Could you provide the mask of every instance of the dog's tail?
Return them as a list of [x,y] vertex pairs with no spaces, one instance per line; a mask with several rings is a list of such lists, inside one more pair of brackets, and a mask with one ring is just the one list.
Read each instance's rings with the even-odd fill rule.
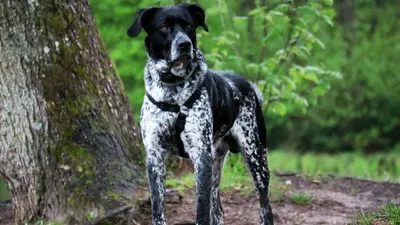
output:
[[251,85],[256,94],[258,102],[259,102],[259,105],[262,105],[264,100],[264,97],[262,93],[258,87],[257,84],[256,84],[252,82],[251,81]]
[[262,105],[263,103],[264,97],[262,93],[259,89],[256,84],[251,82],[252,88],[253,88],[256,95],[257,100],[256,107],[256,117],[259,135],[260,140],[264,148],[266,148],[267,142],[266,137],[267,139],[267,133],[265,121],[262,109]]

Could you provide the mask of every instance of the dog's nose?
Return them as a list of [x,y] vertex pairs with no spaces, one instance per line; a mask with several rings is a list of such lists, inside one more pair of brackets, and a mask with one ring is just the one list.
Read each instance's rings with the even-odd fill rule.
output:
[[189,49],[191,45],[191,42],[187,41],[184,41],[178,44],[179,49]]

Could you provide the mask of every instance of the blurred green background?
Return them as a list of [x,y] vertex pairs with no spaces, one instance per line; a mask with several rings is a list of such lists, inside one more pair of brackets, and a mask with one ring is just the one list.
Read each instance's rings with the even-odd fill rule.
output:
[[[292,170],[308,173],[329,173],[384,180],[400,181],[400,3],[396,0],[295,0],[204,0],[187,2],[200,4],[206,11],[206,21],[210,30],[208,34],[198,28],[199,46],[205,54],[210,68],[235,71],[256,83],[265,96],[263,105],[267,123],[270,167],[273,171]],[[117,68],[137,119],[144,94],[143,69],[147,59],[144,46],[144,32],[134,39],[127,38],[126,32],[140,8],[177,4],[183,1],[171,0],[160,1],[152,0],[89,0],[107,50]],[[234,156],[229,159],[227,166],[234,165],[241,157]],[[6,198],[2,194],[0,183],[0,198]]]
[[[209,33],[198,28],[199,47],[205,54],[210,68],[235,71],[256,83],[265,96],[263,107],[267,120],[270,168],[274,171],[295,170],[311,174],[329,173],[384,180],[400,181],[400,54],[400,3],[394,0],[272,0],[193,0],[187,2],[200,4],[205,10]],[[154,6],[163,6],[184,2],[176,0],[157,1],[153,0],[89,0],[108,51],[118,70],[132,105],[137,120],[144,93],[143,80],[143,69],[147,59],[144,44],[145,32],[133,40],[124,34],[133,21],[139,9]],[[236,167],[240,157],[230,157],[227,164]],[[230,171],[241,171],[241,165]],[[225,178],[230,181],[229,174]],[[232,177],[238,177],[239,172]]]
[[[211,68],[235,71],[257,83],[265,96],[264,107],[267,120],[269,143],[270,148],[300,151],[328,152],[359,151],[368,153],[390,151],[400,148],[400,52],[400,4],[395,0],[342,0],[334,2],[330,0],[271,0],[267,1],[249,0],[205,0],[188,2],[199,3],[206,11],[206,21],[211,32],[207,33],[198,28],[199,45],[205,54]],[[138,9],[151,6],[176,4],[182,1],[128,0],[90,0],[98,25],[110,55],[117,67],[137,118],[144,93],[143,80],[143,69],[146,62],[146,55],[144,51],[144,33],[134,39],[130,39],[124,34],[135,18]]]

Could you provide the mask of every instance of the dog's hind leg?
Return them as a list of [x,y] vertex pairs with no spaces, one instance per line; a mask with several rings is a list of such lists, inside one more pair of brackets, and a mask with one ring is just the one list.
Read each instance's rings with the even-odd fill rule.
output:
[[[217,155],[217,156],[214,160],[213,165],[213,169],[212,178],[213,176],[212,185],[212,194],[211,199],[212,197],[211,204],[212,210],[211,214],[212,218],[212,225],[223,225],[224,223],[224,214],[221,202],[220,201],[219,189],[218,189],[220,184],[224,162],[227,155],[227,150],[221,148],[221,153],[222,151],[223,155]],[[217,148],[217,152],[219,152],[218,150]]]
[[247,101],[242,108],[242,110],[235,123],[232,129],[232,133],[241,148],[245,162],[252,176],[254,185],[259,198],[260,208],[260,215],[261,225],[270,225],[274,224],[272,210],[270,204],[268,193],[268,190],[270,175],[268,167],[266,155],[267,155],[265,126],[263,117],[260,106],[254,102],[256,101]]

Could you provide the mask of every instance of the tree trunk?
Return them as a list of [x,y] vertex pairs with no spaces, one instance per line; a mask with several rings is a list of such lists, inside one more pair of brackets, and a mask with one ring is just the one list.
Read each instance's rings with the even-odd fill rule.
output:
[[346,51],[346,56],[350,57],[352,54],[352,47],[356,40],[355,41],[356,36],[355,29],[355,19],[356,21],[355,10],[356,10],[354,0],[341,0],[339,1],[335,1],[335,4],[338,4],[338,10],[339,14],[338,16],[339,22],[344,25],[343,26],[344,30],[343,37],[344,40],[347,44],[345,51]]
[[133,205],[142,176],[142,153],[138,131],[134,126],[131,109],[113,65],[107,55],[87,1],[63,0],[2,0],[0,4],[0,174],[7,182],[13,203],[15,223],[32,222],[39,220],[58,221],[68,224],[80,224],[92,216],[96,220],[124,210]]

